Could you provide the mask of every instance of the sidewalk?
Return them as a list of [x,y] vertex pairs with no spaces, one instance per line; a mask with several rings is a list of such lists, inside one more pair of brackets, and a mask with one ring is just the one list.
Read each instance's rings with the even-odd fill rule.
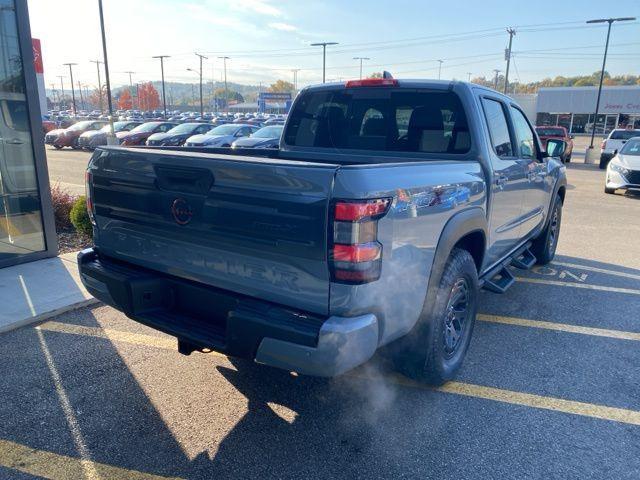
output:
[[0,333],[62,313],[66,311],[96,302],[82,286],[77,269],[76,253],[67,253],[60,256],[6,268],[0,270]]

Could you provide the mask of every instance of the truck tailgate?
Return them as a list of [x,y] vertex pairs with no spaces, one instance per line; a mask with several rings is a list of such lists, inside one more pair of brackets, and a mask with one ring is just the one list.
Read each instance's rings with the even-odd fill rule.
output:
[[97,150],[89,165],[92,188],[91,194],[98,228],[94,241],[101,254],[110,255],[137,265],[220,288],[321,314],[328,314],[329,292],[329,273],[327,265],[327,239],[328,203],[337,165],[226,155],[140,149],[108,148]]

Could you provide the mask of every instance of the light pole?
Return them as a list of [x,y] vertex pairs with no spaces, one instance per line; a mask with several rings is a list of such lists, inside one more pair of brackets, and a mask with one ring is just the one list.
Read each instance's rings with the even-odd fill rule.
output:
[[[602,66],[598,90],[591,137],[590,144],[587,150],[587,155],[584,161],[590,160],[589,153],[593,151],[593,145],[599,110],[600,101],[606,62],[608,47],[612,24],[615,22],[624,21],[633,21],[637,19],[634,17],[620,17],[618,18],[596,19],[587,21],[588,24],[604,23],[608,23],[608,27],[605,46]],[[603,132],[606,127],[605,124],[603,127]]]
[[127,73],[129,75],[130,85],[130,92],[132,99],[132,110],[135,106],[133,100],[134,95],[132,79],[132,75],[136,73],[137,72],[130,71],[129,71],[123,73]]
[[337,42],[320,42],[316,43],[312,43],[310,46],[322,46],[323,48],[323,66],[322,83],[325,83],[326,75],[326,47],[329,45],[336,45],[339,43]]
[[469,83],[471,80],[472,72],[467,72],[468,78]]
[[203,59],[207,59],[209,58],[205,56],[197,53],[194,54],[199,57],[200,64],[199,75],[199,79],[200,83],[199,87],[200,101],[200,112],[202,118],[204,114],[203,91]]
[[494,89],[497,90],[498,88],[498,76],[501,71],[501,70],[498,69],[494,69],[493,72],[495,73],[494,84]]
[[439,59],[438,61],[439,63],[438,74],[438,78],[440,81],[441,77],[441,72],[443,60]]
[[107,145],[113,145],[118,143],[115,134],[113,124],[113,109],[111,92],[108,60],[105,29],[102,0],[98,0],[102,42],[103,54],[103,60],[105,71],[105,77],[108,112],[110,131],[107,137]]
[[73,77],[72,67],[78,64],[74,63],[66,63],[62,65],[64,65],[69,67],[71,83],[72,95],[72,108],[74,115],[75,115],[77,111],[76,108],[75,93]]
[[294,74],[293,75],[294,93],[297,92],[297,75],[300,69],[293,69],[290,71]]
[[218,59],[223,59],[224,73],[224,77],[225,99],[225,113],[228,113],[228,100],[229,102],[228,93],[227,78],[227,74],[226,61],[231,58],[227,56],[219,56]]
[[98,84],[99,106],[101,113],[103,112],[102,90],[101,89],[100,67],[100,64],[104,62],[97,60],[90,60],[91,63],[95,63],[97,68]]
[[[191,83],[192,97],[192,101],[195,106],[196,101],[195,96],[194,87],[193,83]],[[196,70],[191,68],[187,68],[186,70],[197,74],[199,75],[199,72]],[[202,112],[201,115],[202,117]]]
[[370,58],[368,57],[353,57],[353,60],[359,60],[359,78],[362,79],[363,67],[363,61],[366,60],[370,60]]
[[162,94],[163,104],[164,116],[165,120],[167,116],[166,110],[167,112],[166,103],[165,89],[164,68],[164,59],[170,57],[167,55],[157,55],[159,56],[154,56],[151,58],[156,58],[160,59],[161,71]]
[[62,105],[64,94],[64,76],[58,76],[59,80],[60,78],[61,86],[61,92],[59,96],[59,99],[60,109],[62,109]]
[[77,82],[77,83],[80,95],[80,108],[84,110],[86,109],[84,105],[84,102],[82,89],[82,85],[80,81]]

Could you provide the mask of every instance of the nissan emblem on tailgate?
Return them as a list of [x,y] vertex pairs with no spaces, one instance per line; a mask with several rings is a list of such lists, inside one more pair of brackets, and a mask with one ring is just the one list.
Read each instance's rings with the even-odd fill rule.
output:
[[181,198],[178,198],[173,201],[171,208],[171,212],[174,219],[176,223],[180,225],[184,225],[188,224],[191,220],[193,216],[193,212],[191,207],[185,199]]

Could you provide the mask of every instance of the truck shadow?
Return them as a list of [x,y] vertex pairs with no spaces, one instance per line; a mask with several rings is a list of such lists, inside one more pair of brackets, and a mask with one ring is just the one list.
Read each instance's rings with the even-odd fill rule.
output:
[[[123,343],[114,344],[108,338],[48,329],[45,323],[41,329],[27,327],[0,335],[0,439],[79,460],[88,460],[129,470],[179,478],[297,478],[315,475],[331,477],[358,476],[362,454],[383,454],[387,422],[398,429],[413,430],[415,419],[409,415],[410,406],[398,409],[396,393],[379,378],[380,374],[369,365],[365,376],[325,379],[299,376],[244,360],[198,354],[185,358],[173,351]],[[93,315],[97,308],[69,313],[61,324],[99,330],[103,323]],[[131,328],[128,320],[121,318],[111,328],[121,331]],[[224,403],[225,391],[234,397],[233,403]],[[248,408],[238,410],[243,396]],[[191,442],[192,435],[200,440]]]
[[[303,377],[243,360],[198,354],[183,358],[172,350],[122,343],[113,344],[108,338],[28,328],[0,335],[0,439],[74,458],[88,457],[93,461],[137,471],[182,478],[363,478],[403,476],[410,466],[437,476],[446,462],[430,464],[429,459],[444,458],[453,443],[460,452],[474,448],[473,425],[457,423],[461,412],[451,408],[452,399],[429,390],[403,388],[387,380],[388,367],[380,357],[344,376],[333,379]],[[570,299],[577,295],[622,295],[550,285],[522,284],[502,296],[492,295],[490,301],[481,303],[481,312],[545,320],[638,331],[632,317],[628,326],[614,324],[640,301],[637,295],[622,304],[604,301],[590,305],[588,315]],[[586,282],[640,289],[640,270],[569,256],[558,256],[548,268],[592,275]],[[103,327],[140,333],[138,326],[103,306],[67,314],[61,322],[97,330]],[[484,428],[507,443],[509,434],[501,426],[504,409],[497,409]],[[466,374],[483,358],[482,341],[474,342]],[[590,324],[599,318],[611,318],[611,324]],[[108,324],[102,318],[106,311],[109,315]],[[580,281],[567,276],[565,282]],[[155,333],[143,330],[145,337]]]

